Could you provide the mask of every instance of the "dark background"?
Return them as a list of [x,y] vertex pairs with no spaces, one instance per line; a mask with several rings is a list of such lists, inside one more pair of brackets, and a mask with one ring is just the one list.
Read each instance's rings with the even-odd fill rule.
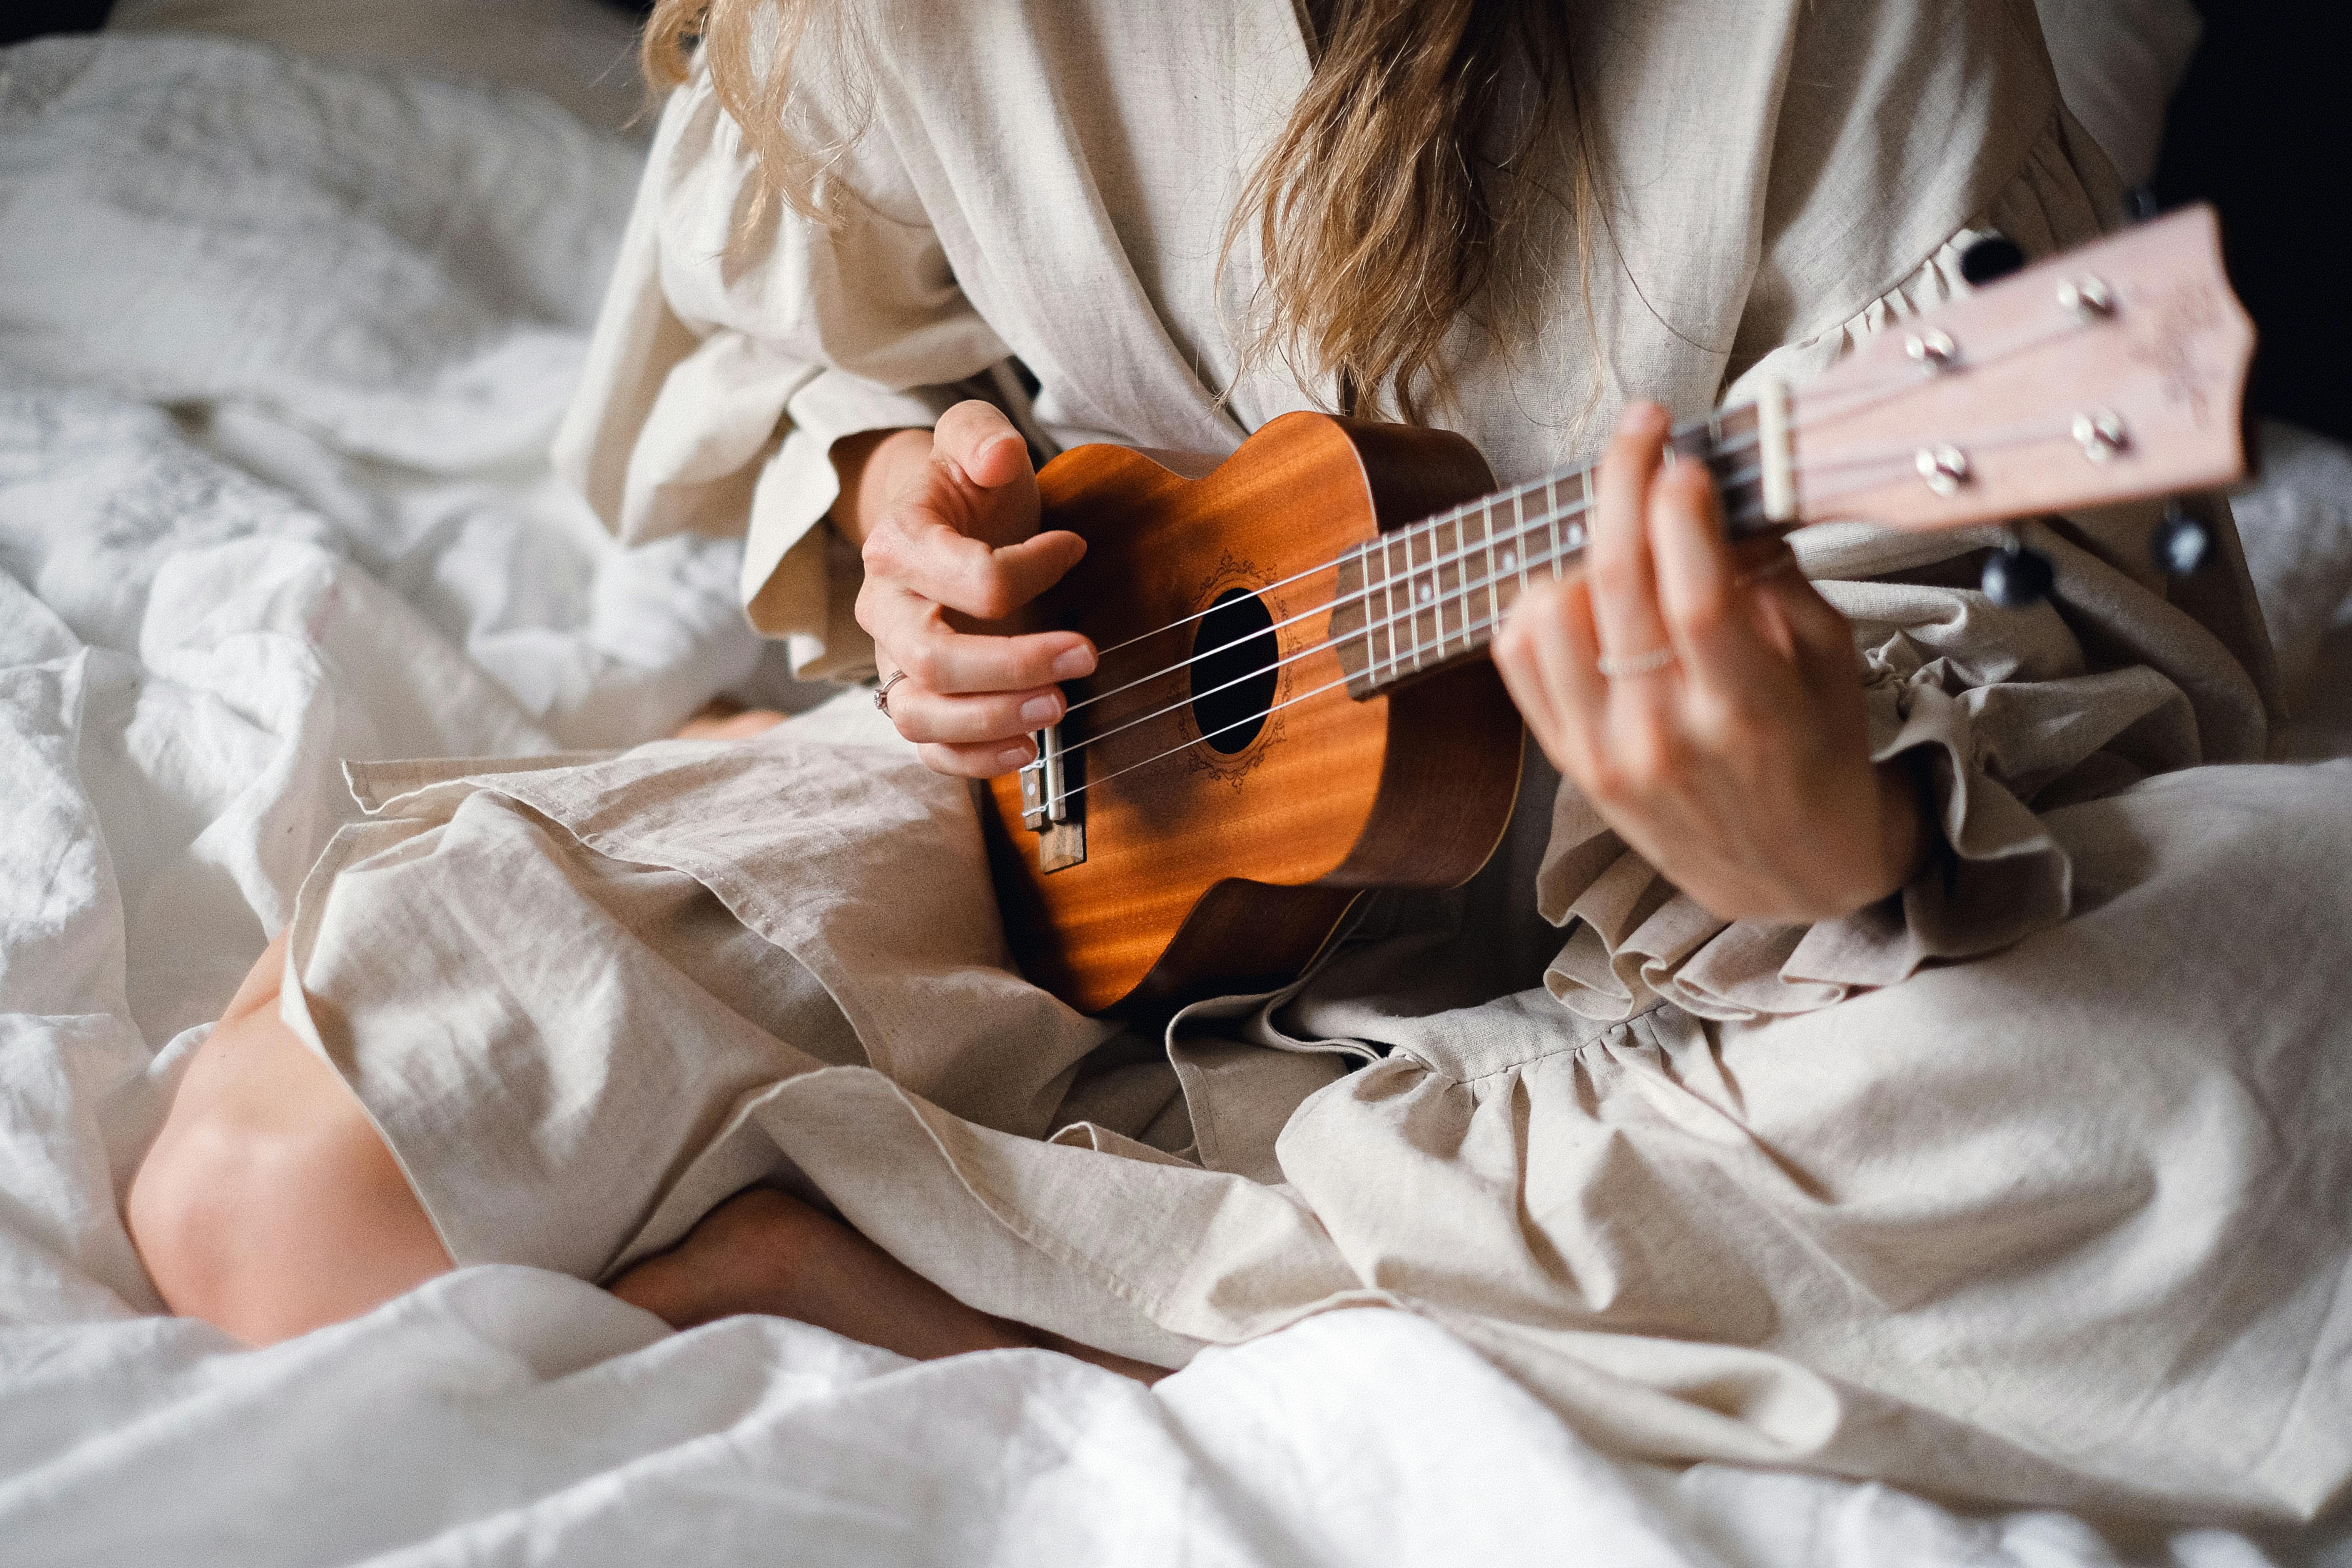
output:
[[[2205,199],[2220,207],[2233,278],[2262,333],[2251,399],[2256,411],[2301,423],[2352,443],[2352,89],[2342,79],[2352,21],[2338,0],[2201,0],[2207,36],[2169,118],[2164,157],[2154,184],[2160,207]],[[0,21],[0,44],[48,32],[94,29],[105,17],[109,0],[16,0]],[[630,11],[645,8],[627,0],[612,0]]]
[[2344,78],[2351,60],[2352,13],[2340,0],[2198,0],[2206,26],[2204,41],[2171,111],[2155,191],[2162,208],[2204,199],[2220,208],[2232,277],[2262,334],[2250,400],[2258,412],[2288,418],[2352,444],[2352,93]]

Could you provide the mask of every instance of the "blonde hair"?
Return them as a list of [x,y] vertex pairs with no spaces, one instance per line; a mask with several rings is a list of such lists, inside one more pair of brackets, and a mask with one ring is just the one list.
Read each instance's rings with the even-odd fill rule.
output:
[[[1264,282],[1244,336],[1244,365],[1276,357],[1306,386],[1328,374],[1339,388],[1342,409],[1420,417],[1454,395],[1444,340],[1466,316],[1506,353],[1532,339],[1547,279],[1535,217],[1549,207],[1574,222],[1580,281],[1586,283],[1593,189],[1561,7],[1537,0],[1327,0],[1311,79],[1273,145],[1251,174],[1227,224],[1220,262],[1254,233],[1264,258]],[[840,10],[822,0],[657,0],[643,37],[645,75],[657,89],[684,83],[698,45],[717,95],[758,164],[742,226],[749,230],[776,200],[814,222],[836,221],[820,195],[824,174],[846,145],[796,134],[790,113],[793,59],[813,27],[842,27]],[[1542,177],[1541,155],[1558,146],[1562,108],[1574,138],[1565,196]],[[1518,83],[1533,89],[1524,104],[1510,96]]]

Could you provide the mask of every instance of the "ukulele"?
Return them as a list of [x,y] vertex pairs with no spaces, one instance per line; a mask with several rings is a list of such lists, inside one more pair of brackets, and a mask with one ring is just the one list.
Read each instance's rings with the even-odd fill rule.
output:
[[[1474,876],[1498,844],[1515,805],[1525,731],[1483,650],[1528,582],[1578,570],[1594,474],[1583,467],[1499,490],[1476,448],[1452,433],[1300,412],[1272,419],[1222,461],[1091,444],[1067,451],[1040,472],[1044,523],[1085,536],[1087,556],[1036,607],[1039,622],[1085,632],[1100,652],[1097,672],[1066,686],[1069,707],[1028,766],[979,788],[993,876],[1013,952],[1026,977],[1083,1012],[1159,1013],[1201,995],[1272,990],[1300,975],[1368,889],[1450,888]],[[1673,447],[1713,470],[1736,542],[1836,519],[1927,531],[2228,485],[2244,475],[2241,400],[2254,335],[2224,276],[2213,212],[2191,207],[1976,289],[1936,311],[1886,328],[1805,384],[1766,384],[1754,401],[1676,428]],[[2037,598],[2051,571],[2011,535],[1987,563],[1986,591],[2008,604]],[[2192,567],[2206,536],[2175,508],[2157,544],[2175,567]]]

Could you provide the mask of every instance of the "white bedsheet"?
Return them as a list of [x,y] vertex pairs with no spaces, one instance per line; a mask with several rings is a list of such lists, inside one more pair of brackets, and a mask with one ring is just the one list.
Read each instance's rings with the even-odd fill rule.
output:
[[758,651],[733,608],[734,544],[689,540],[625,552],[548,483],[541,452],[573,371],[633,177],[633,154],[534,100],[436,81],[328,69],[255,47],[166,38],[37,44],[0,57],[0,1563],[989,1563],[1832,1564],[2352,1562],[2342,1526],[2292,1542],[2207,1529],[2110,1537],[2058,1513],[1969,1519],[1885,1488],[1705,1466],[1681,1474],[1607,1459],[1432,1324],[1389,1311],[1343,1311],[1200,1362],[1151,1392],[1061,1357],[1010,1352],[920,1365],[782,1320],[738,1319],[680,1336],[578,1280],[518,1268],[466,1270],[344,1327],[246,1352],[200,1323],[164,1318],[119,1224],[117,1202],[184,1057],[287,910],[301,872],[350,808],[337,759],[620,745],[659,732],[713,692],[753,679]]

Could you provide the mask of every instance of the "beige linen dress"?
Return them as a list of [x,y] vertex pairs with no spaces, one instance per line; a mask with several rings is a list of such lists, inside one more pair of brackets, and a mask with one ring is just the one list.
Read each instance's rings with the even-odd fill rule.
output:
[[[1010,973],[967,787],[925,772],[858,691],[749,744],[661,742],[613,757],[354,767],[368,820],[338,837],[303,889],[290,945],[285,1016],[354,1086],[458,1262],[525,1261],[596,1279],[677,1238],[710,1205],[754,1180],[796,1187],[974,1306],[1166,1365],[1339,1306],[1420,1311],[1476,1344],[1594,1438],[1636,1455],[1818,1468],[1967,1496],[2144,1511],[2308,1518],[2352,1475],[2352,1074],[2342,942],[2352,878],[2352,770],[2248,766],[2263,750],[2267,659],[2223,513],[2224,562],[2172,595],[2143,564],[2144,512],[2061,524],[2053,603],[2004,611],[1972,588],[1983,535],[1885,539],[1852,527],[1801,537],[1804,564],[1856,626],[1877,754],[1926,751],[1945,844],[1921,878],[1880,906],[1805,929],[1722,923],[1660,879],[1538,762],[1502,852],[1461,890],[1371,900],[1349,943],[1298,988],[1200,1005],[1150,1035],[1077,1016]],[[844,147],[827,179],[835,227],[771,211],[730,249],[746,199],[744,154],[702,81],[669,104],[561,459],[623,538],[748,529],[746,605],[808,674],[860,674],[873,655],[848,616],[857,563],[822,526],[840,435],[927,421],[973,385],[1005,400],[1047,447],[1097,439],[1223,453],[1272,416],[1326,397],[1237,352],[1257,263],[1246,246],[1215,265],[1235,185],[1303,86],[1309,55],[1290,0],[1172,6],[903,3],[864,9],[857,37],[803,57],[805,133]],[[1578,455],[1635,392],[1699,413],[1762,365],[1801,374],[1884,322],[1948,296],[1964,241],[1995,227],[2038,253],[2094,236],[2111,209],[2111,175],[2063,111],[2025,0],[1680,0],[1585,6],[1574,23],[1606,213],[1589,287],[1565,261],[1541,337],[1506,354],[1460,334],[1464,400],[1445,415],[1512,480]]]

